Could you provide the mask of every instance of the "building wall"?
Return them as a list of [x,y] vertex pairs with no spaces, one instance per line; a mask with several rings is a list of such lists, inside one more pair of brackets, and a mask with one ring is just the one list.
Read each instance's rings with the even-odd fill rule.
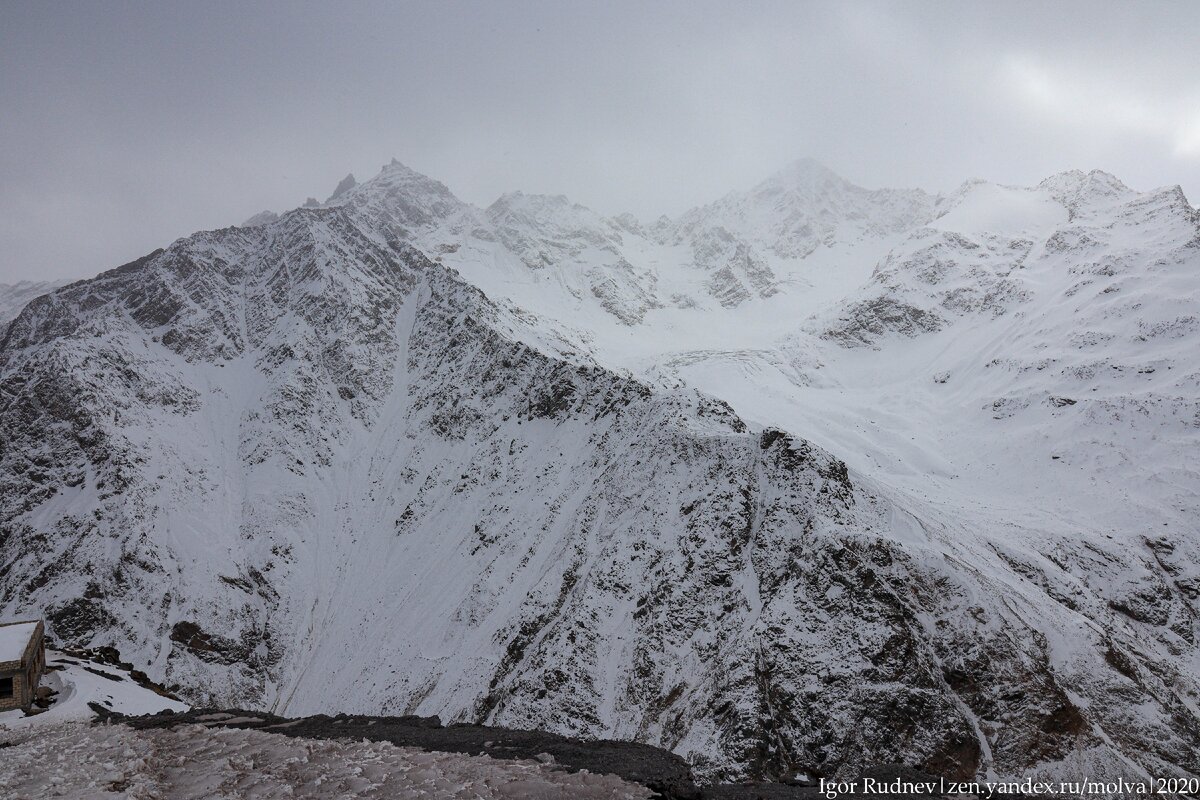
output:
[[39,623],[20,662],[7,662],[0,667],[0,678],[13,678],[13,696],[9,698],[0,698],[0,711],[27,707],[32,704],[35,691],[44,672],[45,661],[44,634],[43,625]]
[[21,672],[0,673],[0,677],[12,677],[14,692],[12,698],[0,698],[0,710],[8,710],[28,706],[32,701],[32,690],[29,685],[29,673]]

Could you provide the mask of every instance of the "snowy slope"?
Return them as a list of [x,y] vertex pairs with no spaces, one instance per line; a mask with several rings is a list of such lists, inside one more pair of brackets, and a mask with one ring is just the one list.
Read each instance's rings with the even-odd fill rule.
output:
[[1196,213],[1176,190],[1137,194],[1102,174],[1065,173],[1029,190],[972,182],[947,197],[857,188],[811,163],[798,164],[756,188],[648,228],[627,217],[610,221],[562,198],[509,194],[484,211],[460,202],[441,184],[393,162],[375,178],[261,225],[197,234],[136,262],[30,303],[0,342],[0,533],[4,538],[2,610],[42,605],[59,640],[114,645],[158,679],[188,687],[193,699],[298,714],[331,711],[439,714],[447,718],[643,740],[681,752],[707,777],[849,774],[864,763],[905,762],[945,775],[1198,773],[1196,503]]
[[[784,436],[760,438],[723,406],[687,391],[658,395],[635,381],[540,353],[520,341],[525,320],[505,315],[451,274],[414,253],[371,244],[337,211],[303,210],[270,227],[206,233],[29,308],[8,333],[4,368],[8,384],[38,387],[22,397],[62,398],[48,415],[11,403],[4,423],[14,432],[4,506],[15,532],[8,598],[31,586],[60,638],[113,641],[125,655],[210,700],[255,703],[296,714],[332,705],[422,712],[594,734],[640,735],[729,759],[767,759],[758,709],[763,688],[753,676],[765,625],[794,625],[793,579],[780,574],[764,592],[757,573],[785,570],[789,540],[852,536],[885,513],[856,491],[837,460]],[[715,697],[737,697],[739,706],[714,719]],[[945,745],[934,735],[919,746],[935,756]],[[343,654],[352,648],[363,671],[345,669]]]
[[[89,704],[94,703],[116,712],[129,715],[153,714],[163,710],[180,711],[189,709],[186,704],[163,696],[136,683],[128,672],[112,666],[48,649],[46,656],[47,669],[39,685],[53,691],[51,706],[40,713],[27,715],[20,709],[0,712],[0,742],[9,743],[21,738],[21,732],[58,726],[67,723],[89,723],[96,717]],[[8,782],[0,778],[0,786],[9,786]]]

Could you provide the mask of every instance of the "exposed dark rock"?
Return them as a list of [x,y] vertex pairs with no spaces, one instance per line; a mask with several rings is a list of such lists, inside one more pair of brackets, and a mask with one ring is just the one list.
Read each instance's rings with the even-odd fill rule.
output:
[[[385,741],[400,746],[517,760],[535,760],[548,754],[559,769],[615,775],[650,788],[661,800],[782,800],[819,797],[816,780],[771,783],[757,782],[698,786],[685,761],[662,749],[632,742],[605,740],[584,740],[536,731],[467,724],[444,726],[439,718],[414,716],[388,717],[356,715],[318,716],[290,719],[256,711],[196,709],[180,713],[166,711],[153,715],[129,717],[91,703],[98,719],[145,730],[200,723],[210,727],[248,729],[297,738]],[[901,765],[882,765],[865,770],[853,780],[869,778],[883,784],[898,780],[911,784],[938,782],[935,776]],[[852,792],[840,796],[853,800],[874,795]],[[932,795],[890,794],[898,799]]]

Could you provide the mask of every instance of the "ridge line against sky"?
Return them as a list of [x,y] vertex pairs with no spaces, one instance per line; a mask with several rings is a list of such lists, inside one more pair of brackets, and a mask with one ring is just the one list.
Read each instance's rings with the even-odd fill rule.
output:
[[801,156],[812,156],[856,185],[949,191],[972,177],[1025,186],[1067,169],[1104,169],[1138,190],[1180,183],[1194,206],[1200,193],[1200,48],[1194,48],[1200,3],[726,3],[698,2],[563,4],[555,2],[287,4],[25,4],[2,0],[0,16],[0,282],[91,276],[198,230],[232,225],[266,208],[279,212],[328,195],[348,170],[366,180],[392,155],[482,208],[509,190],[565,195],[608,216],[629,210],[644,219],[676,214],[755,184]]

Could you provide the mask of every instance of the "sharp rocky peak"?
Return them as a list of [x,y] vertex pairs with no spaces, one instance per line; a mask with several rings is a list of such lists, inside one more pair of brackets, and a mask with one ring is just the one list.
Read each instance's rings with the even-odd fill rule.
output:
[[352,189],[357,185],[357,181],[351,172],[337,184],[334,191],[326,201],[326,203],[330,203],[347,192]]
[[[367,192],[383,189],[402,188],[439,195],[458,200],[444,184],[393,159],[389,164],[384,166],[376,176],[360,186],[356,187],[356,191]],[[347,196],[353,193],[347,191]]]
[[325,205],[332,207],[344,207],[375,230],[407,239],[413,230],[430,228],[442,221],[469,208],[443,184],[393,159],[372,179],[335,194]]

